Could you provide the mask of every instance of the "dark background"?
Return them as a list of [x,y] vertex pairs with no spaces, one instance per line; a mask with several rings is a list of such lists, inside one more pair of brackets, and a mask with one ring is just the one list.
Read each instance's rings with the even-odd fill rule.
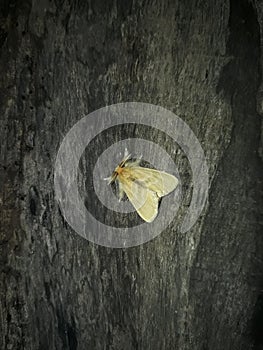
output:
[[[1,269],[0,349],[93,349],[153,349],[206,350],[263,349],[263,290],[262,185],[262,129],[263,94],[261,72],[262,54],[263,5],[261,1],[235,0],[128,1],[0,0],[0,33],[1,199],[0,265]],[[190,126],[202,145],[208,162],[210,179],[209,200],[197,223],[187,234],[180,233],[173,224],[154,240],[141,246],[126,249],[112,249],[95,245],[79,237],[64,220],[54,197],[53,172],[56,153],[65,134],[83,115],[110,104],[127,101],[139,101],[160,105],[176,113]],[[177,164],[183,181],[184,199],[178,221],[182,217],[191,194],[191,170],[185,158],[177,156]],[[170,152],[174,145],[154,130],[152,138]],[[93,164],[96,154],[88,151],[87,164]],[[95,148],[102,153],[104,145],[100,141]]]

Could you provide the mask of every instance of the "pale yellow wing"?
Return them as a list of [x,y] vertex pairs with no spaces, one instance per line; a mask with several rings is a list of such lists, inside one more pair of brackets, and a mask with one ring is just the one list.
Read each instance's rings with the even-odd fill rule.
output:
[[141,218],[147,222],[151,222],[154,220],[158,213],[158,210],[159,198],[156,193],[148,189],[146,199],[144,203],[137,211]]
[[159,198],[157,193],[145,187],[142,182],[135,180],[134,182],[130,179],[126,179],[123,177],[119,177],[118,181],[121,183],[122,190],[125,192],[129,200],[136,210],[142,219],[147,222],[152,222],[158,213],[158,208]]
[[124,173],[128,174],[127,179],[130,177],[133,181],[135,180],[139,181],[142,186],[152,191],[157,193],[158,197],[161,197],[166,195],[173,191],[177,187],[178,183],[178,179],[174,176],[165,172],[138,166],[133,166],[128,164],[124,169]]

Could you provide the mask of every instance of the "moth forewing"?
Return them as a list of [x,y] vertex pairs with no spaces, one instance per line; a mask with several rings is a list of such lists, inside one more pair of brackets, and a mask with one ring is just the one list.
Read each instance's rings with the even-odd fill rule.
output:
[[137,211],[143,206],[146,200],[147,196],[147,188],[143,186],[142,185],[139,181],[135,180],[134,180],[130,177],[126,177],[121,174],[118,178],[119,181],[122,189],[136,210]]
[[178,184],[178,179],[174,176],[165,172],[160,172],[160,175],[162,179],[162,188],[163,192],[162,196],[164,196],[174,191]]
[[[155,169],[145,168],[138,166],[132,166],[132,169],[130,169],[132,178],[138,181],[145,187],[157,193],[158,197],[163,197],[171,192],[177,187],[178,183],[178,179],[174,176],[165,172],[156,170]],[[127,172],[129,168],[129,165],[127,165]]]
[[158,213],[158,206],[159,198],[156,193],[143,186],[140,182],[136,181],[127,180],[121,176],[120,177],[119,181],[123,181],[122,183],[122,187],[128,198],[131,203],[136,210],[139,215],[147,222],[152,222]]

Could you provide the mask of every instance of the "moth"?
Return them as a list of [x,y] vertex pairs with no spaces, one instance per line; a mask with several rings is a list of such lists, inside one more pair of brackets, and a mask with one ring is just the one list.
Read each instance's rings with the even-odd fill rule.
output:
[[140,165],[141,158],[132,161],[131,156],[126,149],[123,159],[114,170],[111,176],[104,180],[108,180],[109,185],[117,181],[119,192],[119,202],[122,199],[125,193],[133,206],[141,218],[148,223],[152,222],[156,217],[158,213],[158,208],[160,199],[175,190],[178,184],[178,179],[174,176],[163,171],[142,167]]

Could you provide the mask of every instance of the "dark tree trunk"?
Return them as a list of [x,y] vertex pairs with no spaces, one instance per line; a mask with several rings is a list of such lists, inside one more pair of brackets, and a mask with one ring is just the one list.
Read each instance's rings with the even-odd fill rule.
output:
[[[263,275],[262,200],[262,137],[263,89],[261,84],[263,9],[262,3],[245,0],[227,2],[223,0],[155,1],[94,1],[2,0],[0,26],[1,126],[1,233],[0,240],[1,282],[1,306],[0,311],[1,349],[93,349],[177,349],[182,350],[263,349]],[[95,245],[77,235],[65,221],[55,200],[53,180],[56,155],[63,137],[82,116],[104,106],[125,101],[139,101],[163,106],[177,114],[189,125],[202,144],[209,168],[210,185],[208,202],[199,220],[189,232],[182,234],[174,223],[155,239],[143,245],[127,249],[114,249]],[[176,155],[184,190],[180,221],[191,196],[191,169],[182,156]],[[170,152],[173,146],[155,131],[151,138]],[[87,152],[87,164],[94,164],[96,152],[103,152],[103,144],[97,142],[94,152]],[[144,135],[138,128],[136,138]],[[114,133],[108,139],[114,140]]]

